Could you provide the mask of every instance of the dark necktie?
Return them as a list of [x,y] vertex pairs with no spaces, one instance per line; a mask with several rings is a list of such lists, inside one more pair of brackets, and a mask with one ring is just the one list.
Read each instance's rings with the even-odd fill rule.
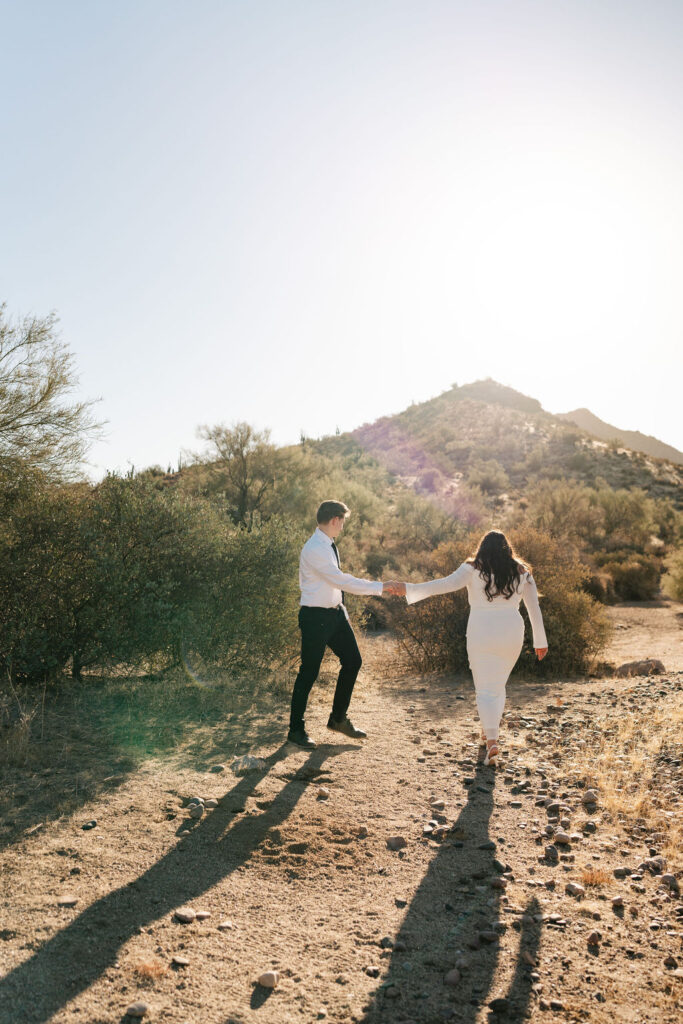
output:
[[[336,545],[334,541],[332,541],[332,547],[336,560],[338,568],[340,569],[340,562],[338,550]],[[342,592],[342,604],[345,603],[343,590]]]

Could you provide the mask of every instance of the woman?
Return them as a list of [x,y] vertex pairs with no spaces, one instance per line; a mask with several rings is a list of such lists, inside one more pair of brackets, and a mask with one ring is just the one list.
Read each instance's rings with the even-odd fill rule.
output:
[[544,659],[548,649],[536,586],[529,565],[519,558],[502,532],[491,531],[482,538],[477,552],[448,577],[418,584],[405,583],[405,594],[408,604],[436,595],[448,593],[467,587],[470,611],[467,629],[467,651],[475,686],[477,706],[487,748],[484,764],[493,766],[498,756],[499,726],[505,704],[507,679],[521,652],[524,634],[524,623],[519,610],[520,600],[524,600],[532,626],[534,647],[539,660]]

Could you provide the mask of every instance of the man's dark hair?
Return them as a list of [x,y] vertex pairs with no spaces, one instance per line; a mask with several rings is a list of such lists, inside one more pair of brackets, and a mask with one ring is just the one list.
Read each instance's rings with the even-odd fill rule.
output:
[[331,500],[327,500],[322,502],[317,511],[317,523],[322,524],[328,523],[333,519],[339,517],[348,518],[350,511],[348,507],[342,502]]

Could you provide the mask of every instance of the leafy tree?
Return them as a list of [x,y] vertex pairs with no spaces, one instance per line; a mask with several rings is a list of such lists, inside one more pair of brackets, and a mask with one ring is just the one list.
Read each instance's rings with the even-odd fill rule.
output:
[[81,462],[89,445],[99,432],[99,425],[91,418],[92,403],[71,401],[70,396],[77,384],[73,366],[73,356],[57,336],[55,314],[43,318],[27,317],[15,323],[10,322],[5,315],[6,305],[0,305],[0,458],[6,462],[19,459],[57,479],[70,477]]

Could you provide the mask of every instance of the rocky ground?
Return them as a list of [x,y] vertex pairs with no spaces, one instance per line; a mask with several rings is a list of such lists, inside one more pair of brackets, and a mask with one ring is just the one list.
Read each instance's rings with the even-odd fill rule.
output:
[[[3,807],[0,1020],[5,1024],[130,1022],[129,1008],[145,1014],[143,1020],[216,1024],[309,1022],[509,1022],[518,1020],[673,1023],[683,1010],[683,859],[680,842],[683,789],[683,671],[661,677],[510,684],[501,764],[496,770],[482,766],[470,682],[443,676],[380,681],[367,671],[354,699],[354,719],[371,734],[361,745],[325,731],[330,690],[315,690],[308,723],[320,746],[310,754],[283,744],[285,700],[273,698],[268,715],[254,708],[179,745],[172,756],[148,757],[134,770],[115,774],[115,762],[104,757],[95,793],[55,820],[38,813],[41,786],[52,785],[58,764],[29,780],[19,778]],[[232,751],[263,758],[242,776],[230,771]]]

